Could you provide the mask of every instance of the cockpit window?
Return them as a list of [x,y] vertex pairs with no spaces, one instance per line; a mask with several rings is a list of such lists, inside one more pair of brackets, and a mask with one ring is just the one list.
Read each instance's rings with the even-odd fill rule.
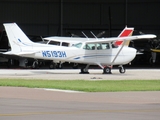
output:
[[93,43],[87,43],[89,44],[85,44],[83,48],[83,49],[90,50],[95,50],[96,49],[96,45]]
[[101,46],[102,46],[102,50],[109,49],[110,49],[110,44],[108,43],[102,43]]
[[105,50],[110,49],[110,43],[97,43],[97,50]]
[[79,48],[81,48],[82,44],[83,43],[76,43],[78,44],[74,44],[73,46]]

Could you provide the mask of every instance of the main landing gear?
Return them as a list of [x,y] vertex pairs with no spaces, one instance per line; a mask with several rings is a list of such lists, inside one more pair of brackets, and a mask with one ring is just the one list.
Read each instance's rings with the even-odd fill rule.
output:
[[[108,66],[104,67],[100,66],[103,70],[103,74],[112,74],[111,69],[112,71],[112,66]],[[86,65],[88,66],[81,68],[81,70],[80,74],[89,74],[88,69],[90,65]],[[125,73],[126,69],[121,65],[117,66],[119,67],[119,72],[121,73]]]
[[88,69],[90,65],[89,64],[85,67],[81,68],[81,70],[80,74],[89,74]]
[[[103,68],[103,74],[112,74],[112,71],[111,73],[112,66],[107,66]],[[126,69],[121,65],[117,67],[119,67],[119,72],[121,73],[125,73]]]
[[63,68],[63,64],[61,62],[57,63],[52,61],[51,62],[49,66],[50,69],[57,69],[55,68],[62,69]]
[[111,69],[111,67],[107,66],[103,68],[103,74],[112,74]]

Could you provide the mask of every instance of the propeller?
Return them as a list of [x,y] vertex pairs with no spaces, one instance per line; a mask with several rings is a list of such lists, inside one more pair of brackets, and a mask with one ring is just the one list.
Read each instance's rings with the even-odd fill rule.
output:
[[103,31],[98,34],[95,36],[98,38],[105,34],[105,31]]

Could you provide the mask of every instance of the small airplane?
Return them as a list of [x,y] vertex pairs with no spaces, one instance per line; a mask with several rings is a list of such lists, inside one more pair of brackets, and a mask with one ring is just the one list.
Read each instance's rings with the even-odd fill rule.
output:
[[[136,54],[136,49],[134,48],[129,47],[125,45],[127,41],[141,39],[149,39],[157,37],[155,36],[157,35],[150,34],[125,37],[121,37],[101,38],[90,38],[90,39],[86,41],[85,38],[79,38],[82,42],[72,45],[74,46],[68,47],[60,46],[56,46],[45,44],[35,43],[30,40],[19,27],[16,23],[6,23],[2,25],[4,25],[11,47],[11,51],[6,52],[3,54],[15,55],[25,57],[40,59],[46,60],[50,60],[65,61],[69,62],[87,64],[86,67],[81,68],[81,72],[80,73],[84,74],[89,73],[88,69],[90,65],[96,65],[100,66],[103,70],[104,75],[105,74],[111,74],[111,68],[115,65],[119,65],[119,72],[121,73],[125,73],[125,68],[122,66],[129,63],[135,58]],[[118,40],[123,40],[123,43],[119,46],[115,46],[114,42]],[[69,39],[73,39],[77,40],[75,38],[71,38]]]

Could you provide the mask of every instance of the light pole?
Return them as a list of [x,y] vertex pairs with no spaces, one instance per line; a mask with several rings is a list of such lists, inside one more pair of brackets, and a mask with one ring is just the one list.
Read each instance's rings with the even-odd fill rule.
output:
[[127,17],[128,11],[128,7],[127,9],[128,6],[127,5],[128,1],[126,0],[125,1],[125,27],[128,23],[127,24],[128,20],[127,22],[128,15]]
[[60,0],[60,36],[63,36],[63,0]]

